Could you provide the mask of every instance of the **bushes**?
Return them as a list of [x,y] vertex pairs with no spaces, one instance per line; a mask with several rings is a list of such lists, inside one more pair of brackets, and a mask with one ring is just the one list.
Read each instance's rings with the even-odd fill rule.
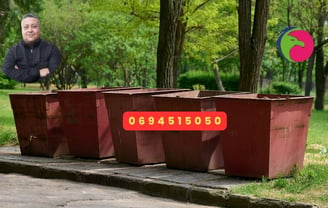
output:
[[[218,90],[216,83],[214,73],[210,72],[201,71],[197,70],[198,71],[189,71],[183,74],[181,74],[178,80],[178,84],[179,88],[184,88],[193,89],[196,87],[197,89],[204,86],[206,90]],[[270,87],[261,91],[261,93],[270,94],[300,94],[301,90],[298,85],[293,83],[287,82],[272,82]],[[232,74],[220,73],[221,79],[224,87],[226,91],[238,91],[239,75]]]
[[263,89],[263,93],[272,94],[296,94],[296,95],[301,93],[301,90],[297,84],[286,82],[273,82],[270,87],[264,90]]
[[0,89],[14,89],[16,84],[17,84],[17,82],[9,79],[0,71]]
[[[196,85],[200,86],[201,85],[205,86],[206,91],[207,90],[218,90],[215,78],[213,72],[208,72],[202,71],[196,70],[198,71],[189,71],[183,74],[181,74],[178,80],[178,84],[179,88],[184,88],[193,89],[193,86]],[[225,90],[230,91],[237,91],[238,89],[238,85],[239,77],[238,75],[234,75],[222,73],[220,73],[221,78],[223,86],[224,86]]]

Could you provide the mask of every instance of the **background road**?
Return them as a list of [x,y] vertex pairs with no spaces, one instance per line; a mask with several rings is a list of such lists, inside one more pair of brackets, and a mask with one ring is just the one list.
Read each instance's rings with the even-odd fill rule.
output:
[[0,208],[58,208],[62,207],[67,208],[103,208],[107,207],[114,208],[194,208],[212,208],[214,207],[187,203],[172,200],[153,197],[129,190],[112,187],[83,183],[79,183],[65,180],[43,179],[35,178],[27,176],[15,174],[0,174]]

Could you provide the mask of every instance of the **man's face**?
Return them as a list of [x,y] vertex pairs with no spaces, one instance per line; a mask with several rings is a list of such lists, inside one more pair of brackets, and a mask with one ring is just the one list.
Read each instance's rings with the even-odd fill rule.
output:
[[21,23],[22,31],[22,36],[25,43],[30,44],[34,43],[34,41],[40,38],[40,30],[39,23],[38,19],[32,17],[28,17],[24,19],[23,19]]

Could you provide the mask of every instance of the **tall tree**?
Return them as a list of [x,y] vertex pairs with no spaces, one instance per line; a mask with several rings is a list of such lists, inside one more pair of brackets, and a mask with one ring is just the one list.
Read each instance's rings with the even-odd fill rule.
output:
[[240,76],[239,89],[242,91],[246,91],[255,92],[257,91],[260,75],[260,71],[266,38],[267,24],[269,10],[269,6],[270,0],[256,0],[255,7],[255,12],[252,26],[252,0],[239,0],[238,12],[239,16],[239,42],[240,64]]
[[178,66],[183,50],[185,40],[187,24],[187,21],[183,21],[184,10],[185,2],[183,2],[177,23],[175,39],[175,47],[173,65],[173,86],[171,87],[177,87],[177,80],[179,71]]
[[177,72],[174,72],[174,63],[175,59],[174,59],[176,48],[176,35],[179,18],[181,16],[183,7],[183,0],[160,0],[160,17],[159,38],[157,52],[157,81],[156,83],[157,87],[170,88],[174,87],[174,74]]
[[324,38],[325,36],[325,23],[327,19],[328,10],[327,6],[328,0],[316,0],[310,1],[304,0],[294,1],[294,3],[291,14],[296,24],[305,29],[314,37],[315,42],[315,46],[314,51],[311,57],[309,58],[307,68],[307,74],[305,86],[305,95],[309,96],[312,88],[313,82],[312,78],[313,72],[313,68],[315,68],[315,88],[316,92],[315,101],[315,109],[319,110],[323,110],[324,108],[325,80],[326,81],[325,73],[324,58],[325,57],[324,53],[325,51],[323,46],[328,43],[328,40]]
[[[209,34],[214,31],[216,35],[218,24],[214,23],[217,19],[213,18],[214,22],[212,28],[210,30],[207,21],[209,19],[204,20],[206,17],[205,13],[214,13],[214,15],[218,14],[218,6],[217,1],[209,0],[198,1],[196,0],[175,0],[171,1],[161,1],[160,6],[160,25],[159,40],[157,58],[157,86],[176,87],[178,75],[179,75],[179,61],[184,50],[185,40],[188,33],[193,33],[198,30],[201,30],[207,34],[207,38],[214,36]],[[166,79],[171,80],[169,85],[164,84]],[[204,21],[197,22],[196,19],[203,19]],[[199,32],[200,36],[203,37],[204,33]],[[226,2],[221,2],[222,5],[226,6]],[[189,22],[193,22],[191,26],[188,26]],[[193,44],[199,45],[199,42]],[[170,63],[173,59],[173,65]],[[172,55],[167,56],[170,52]],[[210,60],[208,64],[209,64],[213,61]],[[212,5],[208,5],[211,1]],[[171,36],[167,35],[171,32]],[[165,58],[163,60],[163,54]]]
[[[316,86],[315,110],[323,110],[324,108],[324,104],[325,86],[326,80],[324,62],[324,52],[323,47],[320,47],[315,51],[316,55],[316,66],[315,70]],[[320,45],[323,43],[324,33],[324,26],[327,19],[328,9],[327,11],[326,5],[327,7],[326,0],[319,0],[320,6],[319,4],[318,19],[318,24],[317,37],[318,45]]]
[[1,44],[5,36],[4,34],[5,30],[5,25],[4,23],[8,14],[9,8],[9,0],[3,0],[1,1],[0,2],[0,23],[1,21],[0,28],[0,44]]

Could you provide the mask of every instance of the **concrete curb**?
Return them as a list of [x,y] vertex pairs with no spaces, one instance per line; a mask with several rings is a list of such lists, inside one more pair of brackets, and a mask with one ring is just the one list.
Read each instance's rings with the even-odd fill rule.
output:
[[294,203],[272,199],[264,198],[257,198],[233,194],[228,189],[222,188],[214,188],[188,184],[181,184],[173,182],[163,181],[145,177],[140,177],[128,175],[111,173],[102,173],[71,168],[59,168],[55,166],[48,166],[41,163],[22,161],[0,159],[0,172],[5,173],[15,173],[27,175],[40,178],[51,179],[64,179],[79,182],[92,183],[102,185],[118,187],[138,191],[145,194],[188,202],[207,205],[227,207],[228,208],[259,208],[314,208],[318,207],[315,205],[299,203]]

